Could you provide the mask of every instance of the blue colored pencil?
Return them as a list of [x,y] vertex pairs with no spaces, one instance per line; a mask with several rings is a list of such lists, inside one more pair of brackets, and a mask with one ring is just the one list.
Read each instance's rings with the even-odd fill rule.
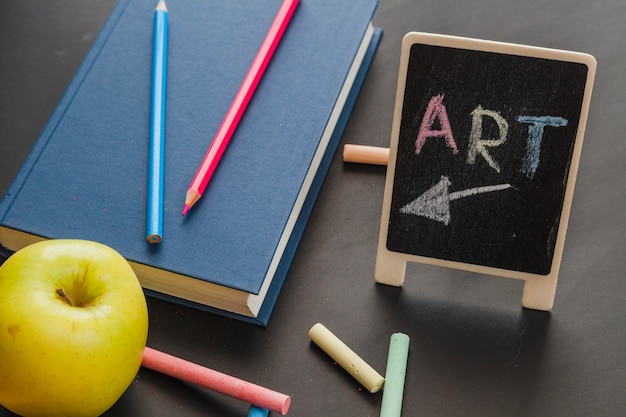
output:
[[253,405],[251,405],[249,410],[248,417],[268,417],[269,413],[269,410]]
[[151,91],[150,128],[149,161],[148,188],[147,233],[147,242],[152,243],[159,243],[162,239],[163,210],[164,154],[165,126],[166,79],[168,33],[168,11],[164,0],[159,0],[154,13],[153,46],[152,80]]

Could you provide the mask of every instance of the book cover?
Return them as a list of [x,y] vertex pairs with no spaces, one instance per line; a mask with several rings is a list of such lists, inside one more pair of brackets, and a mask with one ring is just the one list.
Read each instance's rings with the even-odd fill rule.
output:
[[169,32],[163,242],[152,246],[145,241],[147,190],[150,82],[153,2],[123,0],[118,3],[0,206],[0,242],[13,251],[37,239],[78,238],[98,241],[116,249],[130,261],[148,293],[266,326],[325,174],[382,33],[370,25],[377,1],[301,1],[204,195],[185,218],[181,214],[186,189],[279,8],[281,1],[249,2],[178,0],[169,5]]

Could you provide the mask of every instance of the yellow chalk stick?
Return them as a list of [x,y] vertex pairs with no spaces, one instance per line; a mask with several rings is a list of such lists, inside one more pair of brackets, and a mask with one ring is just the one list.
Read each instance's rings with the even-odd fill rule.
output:
[[349,373],[370,392],[374,393],[380,390],[386,379],[376,371],[338,338],[321,323],[316,323],[310,330],[308,334],[310,339],[339,364],[343,368]]
[[343,158],[344,162],[358,163],[380,165],[387,165],[389,157],[389,148],[349,144],[345,144],[343,152]]

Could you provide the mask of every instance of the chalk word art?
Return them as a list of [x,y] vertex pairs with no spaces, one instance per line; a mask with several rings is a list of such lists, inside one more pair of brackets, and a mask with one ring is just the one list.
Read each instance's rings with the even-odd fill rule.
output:
[[552,308],[596,66],[595,59],[588,54],[464,38],[411,32],[403,39],[375,273],[376,282],[398,286],[403,285],[407,261],[417,262],[525,280],[522,306],[540,310]]

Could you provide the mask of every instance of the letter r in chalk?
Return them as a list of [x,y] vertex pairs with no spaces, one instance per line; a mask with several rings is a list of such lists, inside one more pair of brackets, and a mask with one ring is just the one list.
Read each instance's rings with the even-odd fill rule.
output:
[[566,126],[568,123],[567,119],[551,116],[526,116],[522,115],[517,117],[517,121],[521,123],[529,123],[528,130],[526,153],[522,166],[521,172],[526,173],[527,177],[532,179],[538,167],[540,160],[540,150],[544,132],[545,126],[556,127]]
[[[419,154],[427,138],[434,137],[440,137],[444,138],[448,147],[452,149],[453,154],[459,153],[453,136],[451,127],[443,100],[444,96],[442,93],[436,96],[433,96],[429,102],[421,123],[418,135],[415,144],[415,153]],[[431,129],[437,118],[439,121],[440,129]]]
[[[467,164],[474,164],[479,153],[485,160],[496,172],[500,173],[500,168],[498,164],[489,153],[487,148],[500,146],[506,141],[508,132],[508,122],[498,113],[494,111],[483,109],[479,104],[471,113],[472,119],[472,123],[467,160]],[[482,128],[483,116],[491,117],[497,124],[499,131],[499,138],[486,139],[482,139],[483,128]]]

